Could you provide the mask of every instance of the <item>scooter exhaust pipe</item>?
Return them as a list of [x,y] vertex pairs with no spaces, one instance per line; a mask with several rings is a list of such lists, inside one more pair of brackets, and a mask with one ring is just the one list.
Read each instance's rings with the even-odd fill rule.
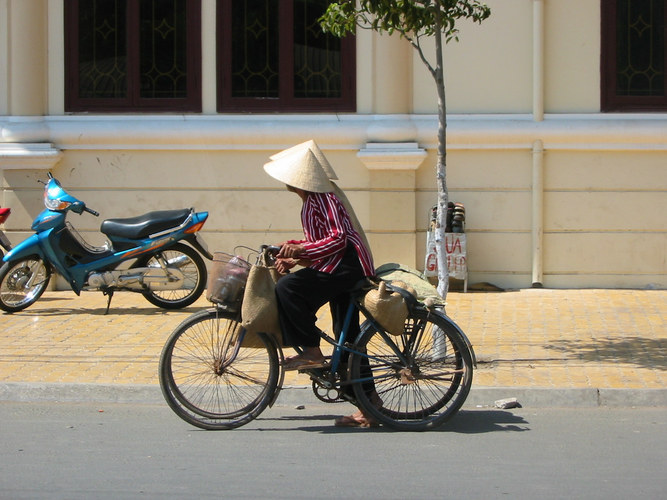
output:
[[168,266],[171,267],[182,267],[182,266],[187,264],[190,260],[188,256],[184,255],[180,255],[180,256],[170,259],[167,260]]

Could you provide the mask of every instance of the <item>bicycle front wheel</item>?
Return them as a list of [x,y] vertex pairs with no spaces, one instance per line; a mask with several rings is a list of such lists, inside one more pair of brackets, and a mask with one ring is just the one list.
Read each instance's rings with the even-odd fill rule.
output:
[[160,357],[159,378],[162,391],[167,403],[177,415],[190,424],[208,430],[232,429],[246,424],[258,416],[271,402],[277,388],[280,368],[277,351],[273,342],[265,334],[257,334],[260,342],[251,348],[241,346],[241,337],[245,332],[235,314],[215,309],[210,309],[194,314],[179,325],[166,342]]
[[[406,321],[403,335],[395,336],[377,330],[368,321],[363,328],[355,349],[363,354],[350,354],[350,372],[352,379],[362,381],[354,385],[355,395],[360,406],[382,424],[400,430],[425,430],[435,428],[450,419],[460,408],[467,397],[472,383],[473,367],[472,354],[466,341],[449,319],[441,313],[418,308],[411,313]],[[370,390],[371,380],[376,390]]]

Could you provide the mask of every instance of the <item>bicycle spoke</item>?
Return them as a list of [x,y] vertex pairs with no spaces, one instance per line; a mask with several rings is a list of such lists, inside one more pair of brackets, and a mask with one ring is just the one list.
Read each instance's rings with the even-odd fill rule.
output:
[[166,399],[172,409],[182,418],[192,424],[207,429],[224,429],[237,427],[255,418],[268,404],[276,389],[279,371],[277,353],[267,337],[262,334],[258,336],[265,347],[245,348],[240,345],[241,328],[234,315],[215,309],[195,314],[178,327],[167,342],[161,356],[160,367],[160,383]]
[[[456,413],[467,396],[472,379],[472,356],[464,339],[446,317],[423,309],[417,309],[408,317],[403,335],[390,338],[385,334],[372,327],[372,322],[368,323],[350,359],[355,394],[362,407],[381,422],[394,428],[421,430],[439,425]],[[362,359],[366,364],[366,368],[362,368]]]

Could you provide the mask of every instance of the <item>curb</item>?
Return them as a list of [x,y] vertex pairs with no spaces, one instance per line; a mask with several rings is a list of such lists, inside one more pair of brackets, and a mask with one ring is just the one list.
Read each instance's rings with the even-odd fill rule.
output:
[[[521,407],[528,408],[568,407],[579,408],[608,407],[667,407],[667,389],[560,388],[492,387],[473,387],[465,403],[463,408],[492,407],[498,399],[516,398]],[[0,382],[0,402],[43,402],[80,403],[84,402],[107,403],[164,404],[159,385],[129,385],[109,384]],[[306,404],[324,404],[314,397],[309,386],[284,386],[276,402],[276,406],[288,406]]]

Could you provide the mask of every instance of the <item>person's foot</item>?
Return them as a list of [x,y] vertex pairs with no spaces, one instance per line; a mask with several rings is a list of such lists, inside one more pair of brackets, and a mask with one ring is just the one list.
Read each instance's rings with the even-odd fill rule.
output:
[[339,417],[335,419],[335,427],[360,427],[365,428],[374,427],[378,427],[379,423],[373,418],[365,415],[361,410],[351,415]]
[[297,355],[286,358],[285,359],[282,364],[283,368],[287,371],[314,368],[321,368],[327,365],[326,359],[323,355],[319,348],[306,348],[302,353]]
[[296,356],[285,359],[282,364],[283,369],[287,371],[301,370],[318,368],[322,368],[328,365],[328,364],[324,358],[320,360],[313,360],[305,358],[301,356]]
[[[372,417],[365,414],[361,409],[354,414],[347,416],[339,417],[335,419],[335,426],[340,427],[375,427],[379,426],[379,422]],[[382,407],[383,402],[379,395],[376,391],[373,391],[369,397],[371,404],[378,408]]]

